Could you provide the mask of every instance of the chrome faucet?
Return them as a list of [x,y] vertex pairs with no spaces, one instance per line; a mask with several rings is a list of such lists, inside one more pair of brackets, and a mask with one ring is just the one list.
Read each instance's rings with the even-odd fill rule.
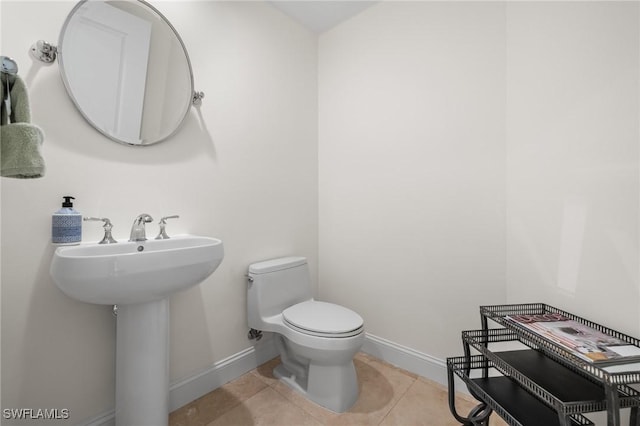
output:
[[149,215],[144,213],[137,216],[132,225],[129,241],[145,241],[146,239],[145,224],[153,221],[153,218]]

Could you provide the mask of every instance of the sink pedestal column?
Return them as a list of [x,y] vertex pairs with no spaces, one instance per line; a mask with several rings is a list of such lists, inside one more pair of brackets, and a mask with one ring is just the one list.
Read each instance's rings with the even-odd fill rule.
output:
[[164,426],[168,425],[169,400],[169,300],[166,298],[158,301],[136,304],[118,305],[116,341],[116,426]]

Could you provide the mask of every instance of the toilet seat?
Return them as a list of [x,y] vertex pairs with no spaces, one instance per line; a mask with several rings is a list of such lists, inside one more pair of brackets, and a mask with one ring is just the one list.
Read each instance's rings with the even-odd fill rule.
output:
[[331,338],[349,337],[354,336],[362,332],[363,328],[363,319],[355,312],[342,306],[330,303],[310,300],[296,304],[284,310],[282,316],[285,324],[289,327],[302,333],[315,336]]

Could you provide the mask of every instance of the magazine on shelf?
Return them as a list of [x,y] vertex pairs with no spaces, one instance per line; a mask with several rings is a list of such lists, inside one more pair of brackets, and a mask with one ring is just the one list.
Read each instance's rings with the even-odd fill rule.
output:
[[610,364],[636,362],[640,362],[640,347],[602,332],[589,326],[568,318],[560,314],[552,313],[537,315],[512,315],[504,317],[508,320],[537,334],[567,349],[578,357],[594,364]]

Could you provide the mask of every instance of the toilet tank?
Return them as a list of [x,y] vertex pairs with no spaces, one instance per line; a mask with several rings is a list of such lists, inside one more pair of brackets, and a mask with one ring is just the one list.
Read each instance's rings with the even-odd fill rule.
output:
[[281,314],[283,310],[297,303],[312,299],[312,293],[309,268],[305,257],[286,257],[250,264],[248,273],[249,277],[247,298],[248,318],[248,325],[252,328],[263,330],[264,318]]

